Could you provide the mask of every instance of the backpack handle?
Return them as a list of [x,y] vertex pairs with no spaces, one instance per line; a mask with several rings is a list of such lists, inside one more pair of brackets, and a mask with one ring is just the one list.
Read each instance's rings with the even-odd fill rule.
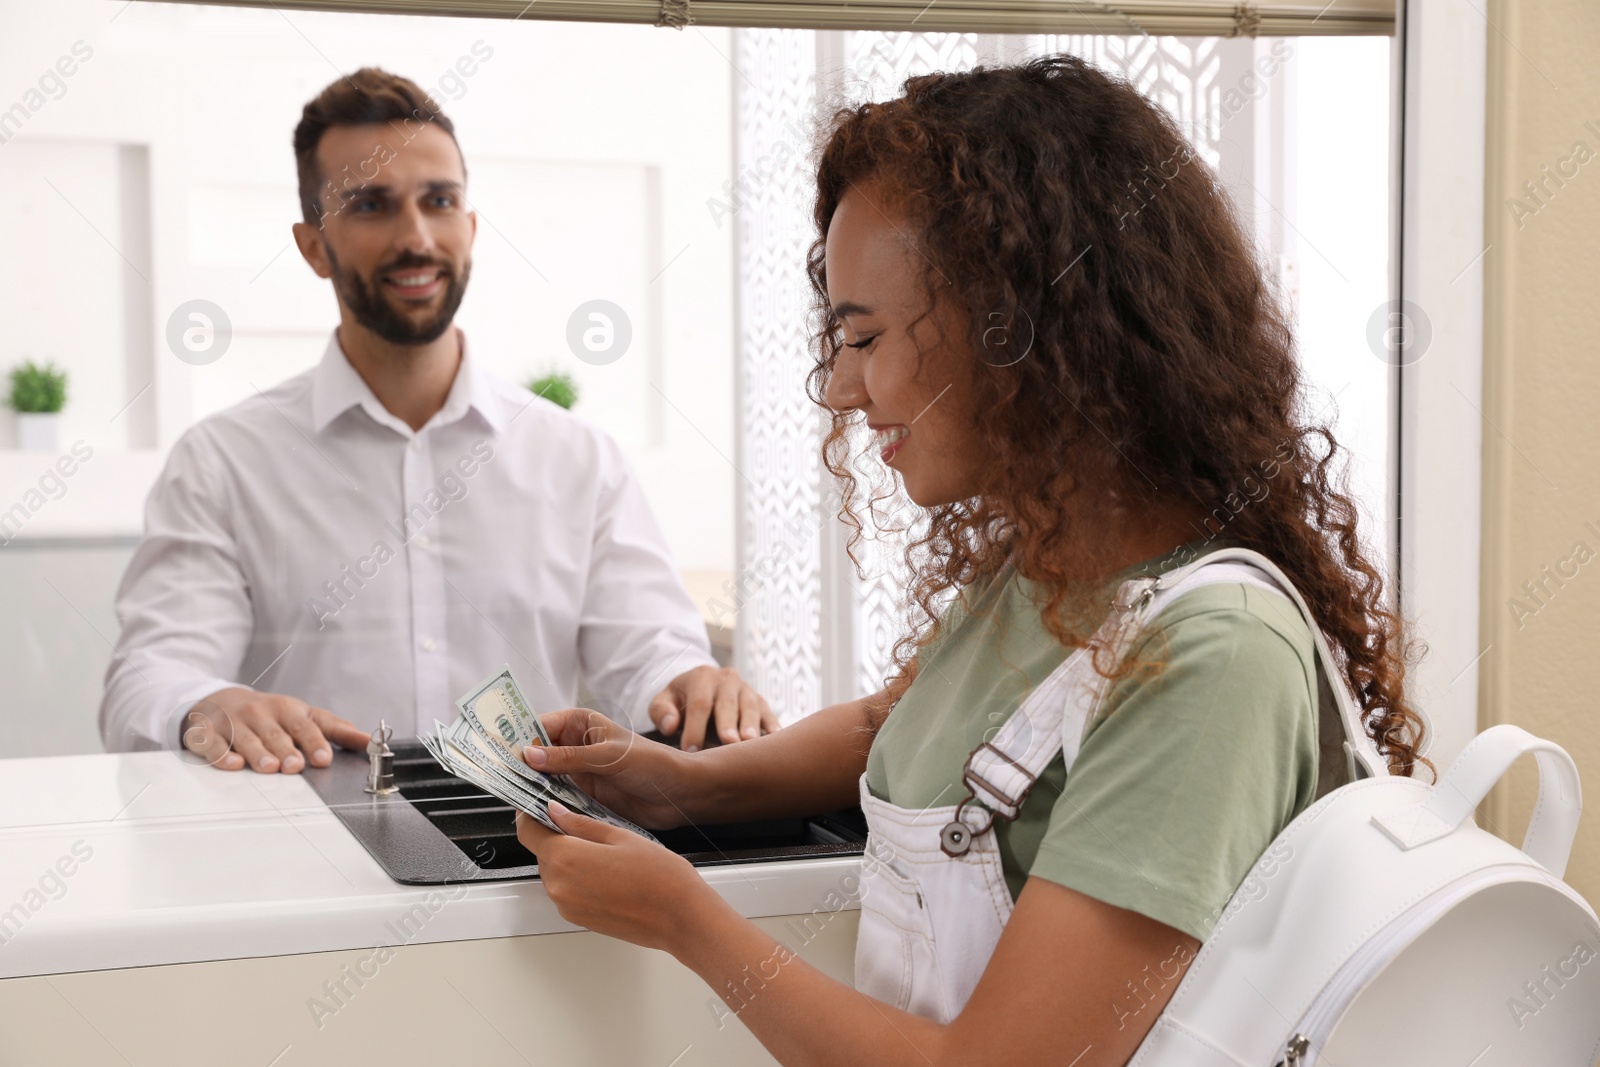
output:
[[1471,741],[1433,787],[1427,800],[1372,819],[1374,824],[1406,851],[1448,835],[1471,818],[1476,807],[1519,757],[1531,753],[1536,757],[1540,777],[1538,797],[1521,848],[1523,852],[1559,878],[1564,874],[1581,813],[1581,783],[1575,763],[1562,747],[1511,724],[1499,724],[1484,731]]

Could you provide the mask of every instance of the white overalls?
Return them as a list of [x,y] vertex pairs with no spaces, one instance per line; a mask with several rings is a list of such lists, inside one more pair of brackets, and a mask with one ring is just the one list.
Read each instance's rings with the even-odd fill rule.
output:
[[[947,1024],[963,1009],[986,966],[1013,908],[992,826],[994,819],[1015,819],[1034,782],[1059,752],[1070,772],[1085,729],[1107,686],[1093,667],[1091,647],[1074,651],[1010,716],[994,738],[972,751],[962,775],[970,796],[959,804],[912,811],[871,796],[863,773],[858,787],[869,830],[861,877],[861,910],[854,969],[857,989],[900,1009]],[[1268,575],[1278,570],[1255,552],[1227,548],[1158,577],[1140,576],[1121,585],[1111,614],[1094,637],[1118,661],[1143,626],[1182,593],[1213,583],[1242,583],[1265,589],[1296,602],[1312,632],[1328,678],[1340,684],[1325,643],[1296,592]]]

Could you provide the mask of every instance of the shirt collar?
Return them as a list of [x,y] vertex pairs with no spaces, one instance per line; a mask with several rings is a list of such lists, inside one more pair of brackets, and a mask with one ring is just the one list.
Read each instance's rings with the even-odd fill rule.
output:
[[[386,409],[349,361],[339,342],[337,331],[333,331],[321,361],[314,372],[312,388],[312,430],[318,434],[347,410],[358,405],[376,422],[389,426],[406,436],[412,436],[410,428]],[[506,428],[505,411],[488,378],[472,359],[465,335],[459,331],[462,356],[461,362],[444,404],[424,428],[454,423],[474,409],[497,434]]]

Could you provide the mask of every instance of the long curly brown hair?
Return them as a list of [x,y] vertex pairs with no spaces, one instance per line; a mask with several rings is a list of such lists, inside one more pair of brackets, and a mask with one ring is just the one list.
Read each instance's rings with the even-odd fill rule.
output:
[[[917,653],[940,635],[940,607],[974,579],[995,574],[1007,560],[1049,592],[1043,623],[1068,647],[1086,644],[1068,604],[1081,574],[1068,571],[1059,545],[1094,545],[1094,517],[1110,508],[1179,506],[1205,518],[1195,539],[1219,538],[1260,552],[1280,566],[1307,602],[1362,709],[1366,728],[1396,774],[1409,775],[1419,761],[1425,724],[1404,696],[1405,669],[1420,651],[1385,600],[1383,575],[1358,540],[1358,510],[1346,490],[1347,462],[1331,431],[1309,413],[1287,316],[1266,280],[1225,191],[1167,114],[1126,83],[1069,54],[1019,64],[911,77],[898,99],[839,108],[824,125],[808,261],[816,357],[807,388],[820,406],[844,338],[827,296],[824,255],[828,226],[845,192],[868,181],[889,194],[914,231],[930,307],[938,290],[957,295],[973,356],[971,410],[983,413],[974,430],[994,458],[980,496],[926,509],[907,545],[908,627],[895,645],[887,696],[895,700],[914,679]],[[838,485],[853,559],[863,537],[858,505],[876,508],[887,494],[862,490],[850,463],[854,411],[834,412],[822,456]]]

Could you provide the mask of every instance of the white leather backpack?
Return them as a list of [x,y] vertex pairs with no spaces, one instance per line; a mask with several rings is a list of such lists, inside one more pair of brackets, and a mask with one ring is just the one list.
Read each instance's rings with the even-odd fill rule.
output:
[[[1434,785],[1389,774],[1301,597],[1272,563],[1253,551],[1226,548],[1201,561],[1290,596],[1306,617],[1317,642],[1322,770],[1317,801],[1284,829],[1231,900],[1129,1067],[1594,1067],[1600,1056],[1600,921],[1588,903],[1561,880],[1579,820],[1581,802],[1578,770],[1564,749],[1513,725],[1497,725],[1476,737]],[[1520,850],[1474,824],[1473,811],[1515,760],[1531,752],[1537,759],[1541,790]]]

